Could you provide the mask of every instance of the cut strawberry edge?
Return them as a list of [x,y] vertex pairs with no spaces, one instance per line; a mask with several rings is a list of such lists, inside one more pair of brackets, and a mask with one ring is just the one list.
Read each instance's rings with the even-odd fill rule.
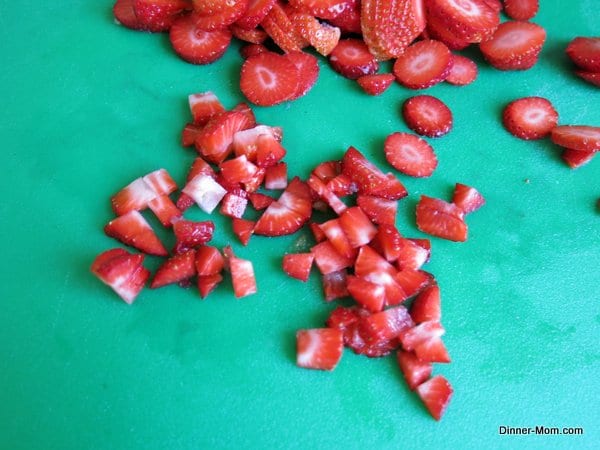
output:
[[464,213],[462,209],[455,205],[445,202],[441,200],[422,195],[416,209],[416,223],[419,230],[423,232],[434,236],[453,241],[460,242],[466,241],[468,232],[468,228],[464,220]]
[[471,213],[482,207],[485,203],[484,197],[474,188],[461,183],[456,183],[453,195],[452,202],[463,210],[467,214]]
[[374,56],[370,53],[368,47],[362,40],[353,38],[340,39],[337,45],[329,55],[329,62],[334,71],[346,78],[354,80],[362,76],[376,73],[379,67],[378,63]]
[[133,6],[134,0],[116,0],[113,6],[113,14],[116,21],[127,28],[134,30],[143,30],[144,27],[135,14],[134,8]]
[[596,86],[600,87],[600,72],[590,72],[578,70],[574,72],[577,76],[589,83]]
[[376,96],[383,94],[391,85],[395,79],[395,77],[393,74],[385,73],[383,74],[378,74],[364,75],[357,78],[357,82],[364,92],[369,95]]
[[427,409],[433,418],[439,421],[444,414],[452,397],[453,390],[449,382],[440,374],[417,386],[416,391]]
[[561,156],[562,160],[572,169],[575,169],[589,163],[592,159],[598,152],[590,152],[577,150],[573,149],[566,148],[562,150]]
[[211,63],[221,58],[229,46],[232,37],[230,31],[226,29],[220,29],[212,31],[204,31],[197,28],[195,13],[179,16],[173,23],[169,32],[169,38],[173,49],[178,56],[189,63],[202,65]]
[[573,63],[578,66],[581,70],[596,73],[600,72],[600,37],[583,37],[579,36],[570,41],[566,49],[566,53]]
[[432,363],[421,361],[414,353],[401,350],[397,351],[397,361],[399,366],[410,389],[415,390],[420,385],[430,378],[432,371]]
[[283,258],[282,267],[284,272],[289,276],[304,282],[308,280],[314,259],[314,254],[310,253],[296,253],[294,254],[285,254]]

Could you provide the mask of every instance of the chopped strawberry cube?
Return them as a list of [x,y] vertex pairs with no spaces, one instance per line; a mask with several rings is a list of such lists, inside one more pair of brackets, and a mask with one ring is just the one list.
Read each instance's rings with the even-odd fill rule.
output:
[[297,348],[297,365],[300,367],[322,370],[333,370],[341,359],[343,348],[343,334],[339,329],[329,328],[322,328],[320,329],[299,330],[296,334]]
[[422,361],[412,352],[400,350],[397,353],[397,361],[400,368],[410,389],[415,390],[420,385],[430,378],[432,371],[432,363]]
[[132,182],[117,193],[111,197],[111,202],[112,208],[116,215],[120,216],[135,210],[138,211],[145,209],[148,205],[149,201],[156,197],[156,193],[144,182],[142,178],[138,178]]
[[411,328],[414,324],[407,310],[404,306],[396,306],[374,314],[365,318],[361,322],[361,334],[364,338],[366,342],[371,342],[388,341],[399,336],[402,331]]
[[467,214],[475,211],[485,204],[485,198],[474,188],[460,183],[456,183],[453,195],[452,203],[458,206]]
[[325,301],[329,302],[336,299],[345,297],[349,295],[346,285],[347,275],[346,269],[341,269],[341,270],[322,275],[322,284]]
[[256,162],[256,154],[258,146],[258,138],[262,135],[267,135],[273,137],[276,141],[281,141],[282,137],[282,132],[281,128],[262,125],[258,125],[254,127],[239,131],[234,134],[232,144],[235,155],[238,156],[245,155],[249,161]]
[[398,202],[394,200],[388,200],[383,198],[365,195],[358,195],[356,199],[357,204],[369,218],[374,223],[380,225],[395,225],[397,212]]
[[199,154],[209,161],[218,164],[224,161],[232,149],[233,137],[236,132],[252,127],[250,121],[244,113],[237,111],[225,111],[225,112],[217,114],[210,119],[202,130],[198,133],[195,145]]
[[231,276],[235,298],[241,298],[256,293],[257,289],[253,266],[251,261],[242,259],[235,256],[229,247],[223,251],[227,255],[227,262]]
[[356,206],[345,209],[339,218],[340,224],[352,247],[357,248],[370,242],[377,233],[377,229],[362,210],[360,207]]
[[412,351],[418,346],[432,339],[441,337],[446,332],[439,321],[426,321],[412,327],[404,329],[399,336],[403,348],[408,351]]
[[225,195],[226,195],[227,191],[209,175],[201,174],[188,181],[182,192],[191,197],[202,210],[210,214],[216,207]]
[[105,226],[104,230],[107,235],[116,239],[145,253],[158,256],[165,256],[169,254],[149,224],[138,211],[133,210],[111,221]]
[[103,252],[97,256],[92,264],[91,269],[92,273],[98,277],[101,281],[111,287],[126,303],[131,304],[136,298],[144,286],[150,275],[150,272],[142,266],[144,259],[144,255],[134,255],[121,248],[116,248]]
[[211,240],[215,229],[214,223],[210,221],[201,221],[197,222],[183,219],[180,219],[173,224],[173,229],[176,240],[174,253],[182,253],[192,248],[205,244]]
[[356,256],[357,252],[356,248],[352,246],[348,238],[341,225],[340,219],[332,219],[320,225],[321,229],[329,241],[338,252],[343,256],[349,259],[354,260]]
[[162,225],[168,227],[172,225],[174,221],[181,217],[182,213],[173,202],[168,195],[160,195],[151,200],[148,204],[148,206],[160,221]]
[[282,263],[284,272],[289,276],[305,282],[308,280],[314,258],[314,254],[310,253],[297,253],[293,254],[285,254],[283,258],[283,263]]
[[276,138],[272,135],[268,134],[262,134],[257,137],[256,144],[257,149],[256,152],[256,164],[260,167],[270,167],[276,165],[286,155],[286,151]]
[[165,169],[160,169],[146,175],[142,178],[144,182],[156,195],[169,195],[177,189],[177,185]]
[[220,273],[216,273],[211,275],[197,276],[197,285],[201,298],[205,298],[220,284],[223,279],[223,277]]
[[274,200],[273,198],[265,194],[254,192],[247,195],[253,208],[258,211],[263,210],[269,206]]
[[194,146],[196,138],[202,127],[191,123],[187,123],[184,127],[181,133],[181,142],[182,146],[187,147]]
[[421,270],[404,269],[397,272],[394,278],[395,282],[400,286],[405,295],[404,299],[412,297],[416,295],[428,286],[432,281],[432,276],[428,273]]
[[243,183],[252,179],[258,169],[256,165],[249,161],[245,155],[240,156],[223,162],[219,165],[220,174],[225,182],[229,184]]
[[255,222],[250,220],[239,218],[234,217],[232,221],[232,226],[234,234],[238,237],[239,240],[245,247],[248,243],[250,238],[254,231]]
[[188,279],[196,275],[196,254],[194,249],[191,249],[183,253],[178,254],[169,258],[163,262],[156,272],[150,286],[152,289],[159,288],[166,285],[180,282],[180,281]]
[[440,375],[434,377],[423,383],[416,388],[417,393],[423,402],[425,406],[433,418],[439,421],[444,414],[452,397],[453,391],[452,387],[444,377]]
[[316,265],[322,274],[324,275],[342,270],[351,266],[353,262],[353,260],[340,254],[328,239],[312,247],[311,250],[314,256]]
[[351,296],[362,306],[374,313],[383,310],[386,298],[385,286],[373,283],[363,278],[354,276],[347,276],[347,289]]
[[284,162],[280,162],[266,168],[264,184],[266,189],[285,189],[288,183],[287,170],[287,164]]
[[199,125],[205,125],[214,115],[225,111],[225,109],[217,97],[213,92],[207,91],[207,92],[196,94],[192,94],[188,96],[188,100],[191,113],[193,117],[194,124]]
[[198,276],[206,276],[218,274],[224,269],[224,258],[217,248],[211,246],[201,245],[196,251],[196,258],[195,263]]
[[239,189],[235,189],[235,190],[226,194],[223,199],[221,203],[220,211],[223,215],[234,218],[240,219],[243,215],[246,209],[248,201],[247,195],[244,190]]
[[468,229],[464,219],[464,213],[462,209],[455,205],[433,198],[422,195],[416,209],[416,218],[417,226],[422,232],[445,239],[462,242],[466,240]]

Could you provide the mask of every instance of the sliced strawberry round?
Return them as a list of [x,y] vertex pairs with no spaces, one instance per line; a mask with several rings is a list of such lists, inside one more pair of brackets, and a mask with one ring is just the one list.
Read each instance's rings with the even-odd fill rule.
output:
[[284,56],[294,64],[298,71],[298,83],[296,92],[292,98],[294,100],[307,94],[317,81],[319,73],[319,69],[318,58],[308,53],[299,51],[297,52],[290,52],[285,55]]
[[425,406],[433,418],[439,421],[444,414],[452,397],[453,390],[449,382],[442,375],[438,375],[423,383],[416,388],[417,393],[423,402]]
[[464,220],[464,211],[456,205],[446,202],[442,200],[422,195],[416,208],[416,222],[418,229],[425,233],[445,239],[461,242],[466,241],[468,233],[468,228]]
[[453,54],[452,59],[452,67],[445,81],[451,84],[461,86],[467,85],[473,82],[477,78],[478,70],[476,63],[472,60],[464,56],[457,54]]
[[386,73],[384,74],[377,74],[365,75],[358,78],[357,81],[360,86],[367,94],[371,95],[376,96],[380,95],[388,89],[396,77],[392,74]]
[[590,152],[571,149],[566,148],[561,152],[561,157],[566,164],[572,169],[574,169],[584,165],[588,163],[598,152]]
[[289,59],[284,56],[271,52],[264,52],[248,58],[242,65],[240,79],[240,87],[242,92],[250,102],[260,106],[270,106],[278,104],[291,99],[295,96],[298,91],[299,79],[299,71],[295,64]]
[[594,152],[600,151],[600,127],[588,126],[576,126],[568,125],[555,127],[551,132],[551,138],[554,143],[563,147],[581,151]]
[[479,47],[485,59],[494,67],[500,70],[526,70],[530,68],[537,62],[537,58],[546,39],[546,32],[544,28],[536,24],[528,22],[510,21],[501,23],[490,39],[481,43]]
[[485,204],[485,198],[474,188],[460,183],[456,183],[453,195],[452,202],[453,203],[458,206],[467,214],[475,211]]
[[575,37],[569,44],[566,49],[566,52],[569,58],[579,67],[585,71],[592,72],[600,72],[600,37]]
[[426,3],[428,13],[430,17],[435,17],[444,23],[448,29],[455,35],[460,37],[468,42],[475,43],[483,41],[491,35],[499,24],[499,16],[498,12],[488,6],[484,0],[430,0]]
[[600,86],[600,72],[575,71],[574,73],[579,77],[588,82],[596,86]]
[[427,95],[420,95],[409,98],[403,105],[402,110],[403,117],[408,127],[417,133],[429,137],[439,137],[445,135],[452,129],[453,121],[452,114],[450,110],[442,101],[435,97]]
[[510,102],[505,108],[503,112],[503,123],[506,129],[514,136],[525,140],[531,140],[540,139],[548,135],[557,124],[558,120],[558,114],[550,101],[541,97],[525,97]]
[[115,19],[122,25],[130,29],[137,30],[143,30],[143,25],[138,19],[135,13],[134,8],[134,0],[116,0],[113,6],[113,14]]
[[527,21],[533,18],[537,14],[539,7],[539,0],[504,0],[504,11],[507,16],[514,20]]
[[190,63],[195,64],[209,64],[220,58],[226,51],[231,41],[231,34],[227,29],[212,31],[204,31],[197,28],[195,24],[195,14],[189,14],[176,19],[171,27],[169,36],[173,49],[181,58]]
[[424,140],[415,135],[407,133],[396,132],[389,135],[386,139],[384,145],[384,149],[386,160],[397,170],[407,175],[418,177],[430,177],[437,166],[437,159],[432,147]]
[[189,8],[189,3],[184,0],[133,0],[133,6],[136,17],[143,30],[153,32],[161,32],[169,30],[180,13]]
[[445,80],[450,72],[452,64],[452,54],[446,45],[439,41],[433,40],[423,40],[415,43],[408,47],[405,51],[395,62],[393,68],[393,72],[398,82],[406,87],[413,89],[423,89],[434,85]]
[[[218,10],[205,13],[200,12],[196,8],[195,22],[197,29],[207,31],[221,30],[226,28],[242,17],[248,6],[248,0],[238,0],[234,1],[222,1]],[[201,2],[196,2],[197,4]]]
[[356,79],[364,75],[368,75],[377,72],[379,66],[374,56],[369,51],[368,47],[362,40],[353,38],[341,39],[338,44],[329,55],[329,62],[333,69],[344,77],[351,79]]

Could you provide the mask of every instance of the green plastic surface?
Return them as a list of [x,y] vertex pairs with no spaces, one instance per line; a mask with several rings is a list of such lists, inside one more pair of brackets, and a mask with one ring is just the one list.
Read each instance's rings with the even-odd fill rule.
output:
[[[90,274],[89,267],[98,252],[120,245],[103,234],[102,227],[113,217],[108,197],[137,177],[164,166],[180,184],[195,153],[179,146],[179,132],[189,117],[187,94],[212,90],[228,108],[243,100],[238,88],[240,59],[236,43],[218,63],[202,67],[185,64],[170,49],[168,37],[131,31],[113,23],[110,1],[64,1],[58,2],[4,2],[0,7],[2,53],[0,127],[2,142],[0,233],[3,251],[0,290],[0,449],[319,448],[598,448],[599,435],[600,214],[595,204],[600,195],[600,157],[580,169],[570,171],[549,139],[529,143],[510,136],[500,124],[502,107],[515,98],[533,95],[548,97],[559,111],[561,124],[600,125],[600,90],[576,78],[563,50],[573,36],[598,34],[598,6],[594,0],[544,1],[534,21],[546,27],[549,36],[538,64],[528,72],[499,72],[484,64],[476,49],[465,52],[479,63],[479,78],[466,88],[443,84],[424,91],[445,101],[454,112],[455,126],[448,136],[432,141],[440,166],[429,180],[399,176],[411,194],[399,204],[398,225],[405,236],[423,237],[414,223],[414,209],[420,193],[449,199],[455,181],[476,186],[488,201],[484,208],[468,217],[469,241],[459,244],[433,238],[432,258],[425,268],[436,276],[442,291],[444,338],[453,360],[450,365],[436,365],[433,373],[446,375],[456,389],[444,420],[434,422],[415,395],[408,390],[393,357],[371,360],[347,351],[332,374],[295,367],[295,330],[321,326],[334,305],[324,303],[316,270],[306,284],[287,278],[280,269],[282,254],[310,246],[309,233],[274,239],[253,236],[248,247],[239,246],[227,222],[217,216],[216,246],[232,244],[238,256],[254,261],[259,294],[236,301],[227,282],[203,302],[194,290],[174,286],[144,291],[130,307]],[[407,130],[398,112],[403,101],[416,93],[395,84],[381,97],[367,97],[354,83],[335,74],[321,58],[321,74],[312,92],[294,103],[254,109],[259,122],[283,127],[289,172],[305,178],[316,162],[339,158],[349,145],[355,146],[388,171],[381,146],[388,133]],[[501,436],[501,426],[583,427],[581,436]],[[209,219],[198,210],[185,213],[190,218]],[[147,258],[149,269],[157,268],[158,258]]]

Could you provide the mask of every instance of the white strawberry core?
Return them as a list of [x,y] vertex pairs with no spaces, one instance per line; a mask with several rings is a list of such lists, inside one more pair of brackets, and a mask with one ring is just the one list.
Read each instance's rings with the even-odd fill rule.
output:
[[421,159],[421,153],[415,149],[412,145],[408,144],[404,144],[400,146],[400,151],[402,155],[402,158],[407,160],[414,161],[420,161]]
[[225,195],[228,192],[209,175],[201,174],[198,175],[188,182],[182,191],[192,198],[198,205],[201,209],[210,214],[216,207]]
[[433,56],[429,53],[422,53],[411,60],[410,64],[408,69],[414,73],[420,73],[429,70],[435,63]]
[[203,46],[210,38],[209,32],[201,30],[191,30],[189,33],[189,38],[192,43],[196,46]]
[[454,0],[448,3],[455,8],[454,9],[459,11],[469,16],[479,16],[481,13],[479,6],[473,2],[469,0]]
[[346,49],[345,47],[343,54],[347,57],[351,59],[358,58],[360,54],[360,52],[356,49],[352,47],[347,47]]
[[196,104],[205,104],[203,103],[213,104],[219,102],[219,101],[215,94],[209,91],[198,94],[192,94],[188,96],[188,100],[191,111]]
[[544,121],[547,116],[547,112],[543,109],[539,108],[541,109],[532,109],[528,110],[524,116],[525,121],[532,124],[536,124]]
[[263,88],[268,89],[275,89],[277,86],[277,76],[270,70],[262,66],[258,66],[255,70],[257,78],[261,84]]
[[515,30],[507,33],[498,38],[495,38],[493,41],[495,47],[500,48],[513,48],[518,47],[525,43],[528,39],[529,35],[521,30]]

